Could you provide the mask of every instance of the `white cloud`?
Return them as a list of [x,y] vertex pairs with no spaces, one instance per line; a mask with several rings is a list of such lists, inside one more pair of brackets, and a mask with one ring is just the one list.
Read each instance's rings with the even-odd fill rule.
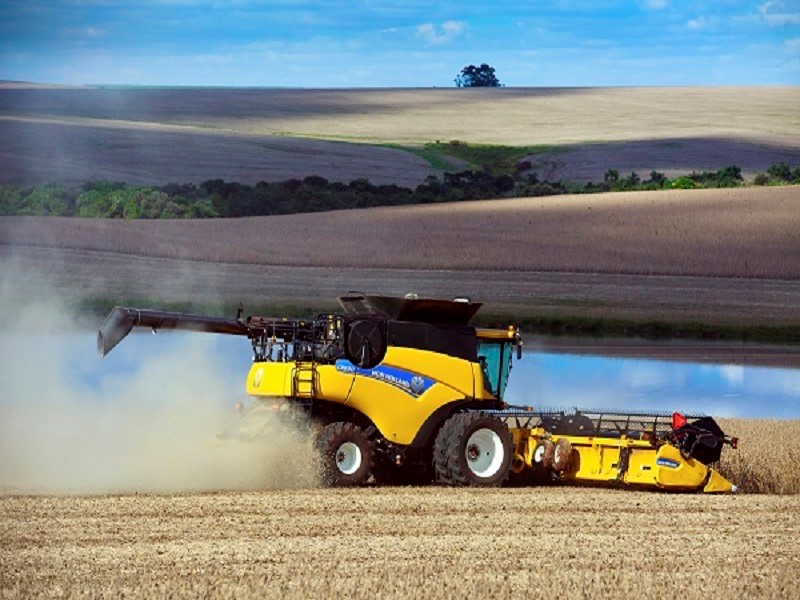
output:
[[714,17],[702,16],[696,17],[698,18],[688,20],[685,25],[686,28],[693,31],[705,31],[713,28],[718,24],[718,19]]
[[787,39],[784,43],[784,47],[788,52],[793,53],[800,53],[800,38],[793,38]]
[[416,27],[416,37],[430,44],[437,45],[447,43],[458,37],[466,31],[467,25],[464,21],[446,21],[438,26],[432,23],[424,23]]
[[762,19],[766,24],[774,26],[796,25],[800,25],[800,11],[797,10],[797,6],[790,6],[790,2],[776,0],[767,2],[759,6],[759,12]]
[[667,0],[645,0],[644,7],[649,10],[661,10],[665,8],[668,4]]

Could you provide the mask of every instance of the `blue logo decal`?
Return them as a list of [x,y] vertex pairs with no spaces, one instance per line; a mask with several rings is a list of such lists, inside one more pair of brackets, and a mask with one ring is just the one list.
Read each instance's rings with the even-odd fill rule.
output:
[[676,461],[670,459],[662,458],[658,458],[656,462],[658,466],[666,467],[671,468],[678,468],[680,463]]
[[394,367],[383,365],[379,365],[371,369],[361,368],[344,359],[338,359],[335,364],[337,371],[375,379],[393,386],[416,398],[424,393],[437,382],[433,379]]

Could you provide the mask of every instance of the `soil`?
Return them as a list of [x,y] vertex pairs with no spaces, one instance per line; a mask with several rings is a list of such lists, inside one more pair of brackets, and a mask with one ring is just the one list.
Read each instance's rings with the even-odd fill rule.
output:
[[521,598],[543,594],[569,598],[602,598],[632,595],[697,597],[732,596],[787,598],[800,595],[800,547],[795,543],[800,531],[800,496],[702,496],[572,488],[536,487],[493,490],[436,488],[326,489],[184,495],[123,495],[76,497],[0,496],[0,593],[6,598],[42,596],[187,597],[430,597]]

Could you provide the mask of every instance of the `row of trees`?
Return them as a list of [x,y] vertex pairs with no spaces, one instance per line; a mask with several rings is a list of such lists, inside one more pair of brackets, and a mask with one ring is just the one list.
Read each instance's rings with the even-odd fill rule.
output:
[[[540,180],[536,174],[522,169],[514,175],[507,174],[495,176],[485,171],[470,170],[429,177],[414,189],[393,185],[376,185],[365,179],[357,179],[349,183],[331,182],[319,176],[250,185],[216,179],[198,184],[170,184],[159,187],[129,186],[121,182],[89,182],[77,191],[51,184],[27,188],[8,185],[0,186],[0,215],[40,215],[136,219],[237,217],[314,212],[343,209],[501,198],[543,196],[569,193],[738,186],[743,184],[741,170],[734,165],[714,172],[696,172],[670,180],[662,173],[653,170],[644,180],[636,172],[624,177],[616,170],[608,170],[602,182],[582,185]],[[773,166],[754,180],[756,184],[800,183],[800,170],[781,163]]]

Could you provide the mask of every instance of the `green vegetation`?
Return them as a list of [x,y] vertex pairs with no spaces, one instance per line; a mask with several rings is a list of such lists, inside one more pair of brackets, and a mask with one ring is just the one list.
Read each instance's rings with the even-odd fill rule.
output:
[[445,153],[439,150],[440,144],[427,144],[423,147],[415,146],[408,146],[397,144],[382,144],[383,147],[392,148],[398,150],[402,150],[423,158],[432,168],[443,171],[453,171],[458,169],[457,164],[451,160],[452,156]]
[[543,154],[555,151],[554,147],[542,145],[536,146],[510,146],[479,144],[470,144],[456,140],[444,143],[438,142],[425,145],[425,151],[434,156],[456,158],[469,164],[472,168],[488,172],[493,175],[513,174],[530,169],[530,162],[520,162],[524,157],[536,154]]
[[[250,185],[216,179],[196,184],[169,184],[158,187],[130,186],[122,182],[93,181],[76,190],[61,185],[47,184],[26,188],[10,185],[0,185],[0,216],[27,215],[136,219],[156,219],[238,217],[304,213],[346,209],[520,197],[641,190],[722,188],[746,185],[738,167],[732,165],[716,171],[693,172],[671,180],[662,173],[652,170],[646,179],[634,172],[624,177],[614,168],[607,171],[602,182],[581,184],[540,180],[523,157],[553,150],[543,146],[516,147],[476,145],[454,141],[427,145],[421,149],[402,148],[417,153],[438,168],[453,167],[448,158],[467,162],[475,168],[458,172],[445,172],[441,177],[430,176],[414,189],[393,185],[376,185],[365,179],[356,179],[347,184],[316,176]],[[781,163],[772,165],[754,178],[753,185],[775,185],[800,184],[800,168]]]

